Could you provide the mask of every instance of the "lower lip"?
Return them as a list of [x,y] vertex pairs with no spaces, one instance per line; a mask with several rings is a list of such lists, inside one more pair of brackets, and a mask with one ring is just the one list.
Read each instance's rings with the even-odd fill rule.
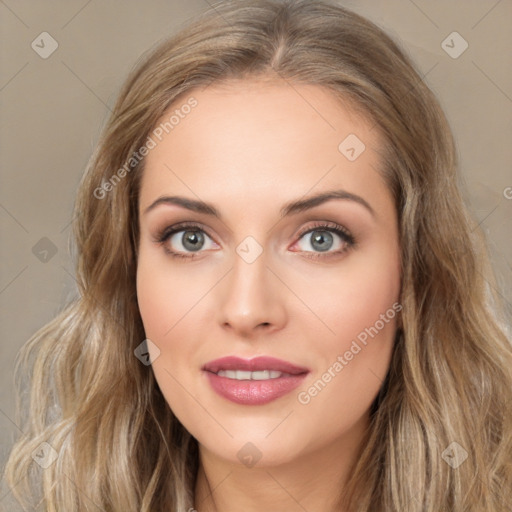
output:
[[303,374],[264,380],[238,380],[225,377],[221,377],[214,373],[210,372],[206,372],[211,386],[216,393],[225,398],[235,403],[245,405],[263,405],[279,398],[289,393],[300,385],[307,374]]

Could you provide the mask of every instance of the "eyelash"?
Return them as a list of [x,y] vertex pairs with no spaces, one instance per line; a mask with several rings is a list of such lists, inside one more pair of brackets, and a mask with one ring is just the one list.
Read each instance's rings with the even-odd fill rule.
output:
[[[315,231],[323,231],[332,232],[338,235],[345,244],[343,248],[333,252],[321,253],[323,252],[316,252],[306,257],[313,259],[334,257],[346,252],[356,246],[356,241],[352,234],[341,225],[331,222],[323,222],[319,221],[313,225],[301,230],[297,236],[299,240],[306,234]],[[200,231],[212,238],[200,225],[193,222],[183,222],[176,225],[165,227],[157,233],[154,238],[154,242],[163,246],[164,251],[173,258],[194,259],[199,254],[195,253],[182,253],[171,250],[164,245],[172,235],[181,231]]]

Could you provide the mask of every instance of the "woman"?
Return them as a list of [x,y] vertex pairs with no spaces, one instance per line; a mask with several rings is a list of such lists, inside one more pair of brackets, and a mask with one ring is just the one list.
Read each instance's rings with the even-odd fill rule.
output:
[[76,205],[77,275],[81,296],[31,340],[20,356],[18,376],[32,376],[25,436],[15,445],[7,465],[8,481],[19,499],[38,493],[45,510],[180,511],[283,510],[346,511],[502,511],[512,500],[512,375],[512,356],[483,243],[461,199],[457,186],[455,150],[451,132],[437,101],[401,50],[375,25],[348,10],[325,2],[242,1],[222,3],[152,52],[128,78],[80,187]]

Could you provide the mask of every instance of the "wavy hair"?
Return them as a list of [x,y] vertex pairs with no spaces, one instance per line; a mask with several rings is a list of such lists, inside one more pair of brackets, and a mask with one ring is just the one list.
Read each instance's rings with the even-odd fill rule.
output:
[[[483,236],[469,214],[458,187],[458,164],[453,136],[438,102],[404,51],[384,31],[366,19],[329,1],[238,0],[221,2],[151,50],[138,63],[123,86],[78,189],[73,226],[79,294],[56,318],[35,334],[20,351],[16,364],[19,420],[25,432],[13,447],[5,468],[6,479],[20,503],[42,506],[45,511],[185,512],[194,506],[194,488],[198,465],[198,445],[173,414],[158,387],[153,372],[133,355],[145,335],[137,304],[135,283],[138,240],[138,193],[145,159],[133,161],[164,113],[190,98],[195,89],[225,80],[261,77],[321,86],[371,120],[386,141],[382,150],[383,174],[395,200],[399,221],[402,269],[402,317],[386,382],[372,410],[371,429],[343,496],[345,510],[352,512],[406,511],[411,512],[500,512],[512,503],[512,348]],[[45,441],[59,455],[53,464],[41,470],[30,456]],[[456,468],[446,462],[446,451],[454,441],[467,452],[467,459]]]

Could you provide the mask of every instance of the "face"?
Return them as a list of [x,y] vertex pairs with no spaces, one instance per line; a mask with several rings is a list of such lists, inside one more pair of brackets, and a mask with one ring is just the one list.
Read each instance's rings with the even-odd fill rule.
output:
[[357,441],[368,424],[369,411],[388,370],[399,312],[400,269],[397,218],[393,198],[379,171],[379,145],[383,144],[376,129],[320,87],[244,80],[197,90],[175,105],[163,120],[189,101],[195,108],[180,110],[179,121],[153,139],[157,145],[148,153],[140,190],[140,240],[137,279],[138,303],[153,360],[152,370],[168,404],[182,424],[199,441],[202,452],[240,465],[258,459],[259,466],[281,464],[325,450],[333,452]]

